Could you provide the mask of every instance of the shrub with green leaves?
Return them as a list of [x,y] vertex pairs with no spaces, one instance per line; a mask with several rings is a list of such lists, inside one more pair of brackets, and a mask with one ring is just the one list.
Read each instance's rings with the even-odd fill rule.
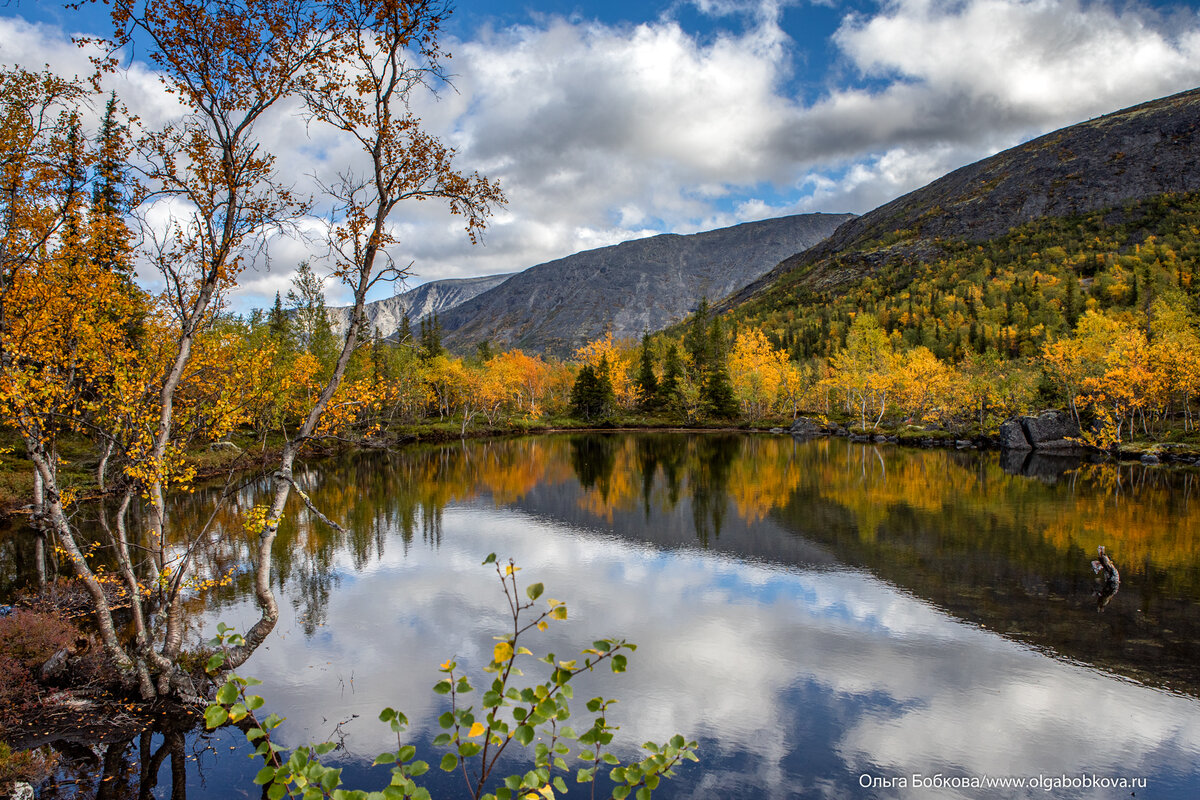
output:
[[[550,597],[541,602],[545,586],[532,582],[520,593],[517,574],[520,570],[511,559],[502,567],[493,553],[482,563],[495,566],[512,618],[512,630],[496,637],[491,659],[478,686],[484,690],[476,703],[469,703],[477,688],[452,659],[439,666],[444,676],[432,689],[447,698],[450,707],[437,719],[443,731],[431,744],[445,750],[439,765],[444,772],[461,772],[466,796],[476,800],[549,800],[568,792],[569,758],[584,764],[574,769],[573,782],[589,785],[593,798],[604,769],[611,784],[609,798],[648,800],[662,779],[671,777],[683,761],[696,761],[697,744],[678,735],[664,743],[645,742],[643,759],[625,764],[610,749],[617,727],[608,723],[606,713],[615,700],[595,696],[585,703],[590,720],[580,732],[571,726],[574,677],[605,664],[614,673],[624,672],[635,645],[620,639],[599,639],[573,659],[560,661],[552,652],[538,659],[523,642],[535,631],[545,631],[551,622],[567,619],[567,605]],[[391,784],[377,792],[342,789],[341,769],[325,766],[320,760],[336,747],[329,743],[297,748],[289,754],[270,735],[284,720],[273,713],[260,721],[254,714],[265,702],[247,689],[262,682],[230,674],[204,715],[209,729],[233,722],[247,727],[246,738],[257,746],[253,755],[265,761],[254,782],[265,786],[268,799],[297,798],[304,800],[429,800],[430,792],[415,781],[431,768],[425,761],[415,760],[416,747],[403,741],[409,719],[396,709],[385,708],[379,716],[396,734],[397,750],[378,755],[374,765],[391,765]],[[243,637],[221,624],[212,645],[218,649],[206,664],[211,674],[220,671],[227,646],[240,646]],[[506,766],[517,748],[528,750],[538,738],[526,771],[500,776],[501,756]],[[538,666],[546,679],[540,682],[526,683],[519,662]]]

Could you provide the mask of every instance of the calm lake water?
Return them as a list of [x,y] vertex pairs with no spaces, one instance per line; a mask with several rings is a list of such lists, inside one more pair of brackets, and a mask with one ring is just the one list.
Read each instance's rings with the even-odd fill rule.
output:
[[[700,742],[701,763],[687,765],[655,794],[661,798],[1200,797],[1200,474],[1165,469],[1015,459],[1008,464],[996,453],[929,451],[785,437],[616,433],[552,436],[405,450],[311,465],[301,479],[318,505],[351,531],[341,538],[297,509],[279,536],[275,564],[283,618],[267,643],[240,672],[263,679],[267,708],[288,718],[279,735],[287,746],[336,738],[349,787],[381,788],[387,776],[366,766],[396,741],[376,715],[386,705],[405,711],[414,723],[409,738],[435,766],[440,754],[427,747],[446,699],[429,691],[449,656],[477,676],[507,622],[496,574],[479,564],[490,552],[516,560],[524,576],[568,604],[571,616],[528,644],[566,658],[602,635],[638,642],[626,675],[592,674],[576,688],[577,706],[596,693],[621,698],[609,719],[620,726],[618,752],[678,733]],[[174,785],[189,798],[260,797],[240,733],[190,734],[176,749]],[[229,588],[193,601],[197,635],[209,635],[219,620],[244,631],[257,617],[245,572]],[[1104,544],[1122,572],[1121,590],[1099,613],[1090,559]],[[131,797],[145,780],[137,764],[162,744],[157,736],[141,754],[133,743],[110,770]],[[460,782],[433,768],[428,784],[438,797],[462,797]],[[1012,778],[1036,782],[1027,788],[959,788],[954,782]],[[239,552],[214,545],[205,567],[218,573],[238,563]],[[166,759],[150,797],[171,797],[172,772]],[[237,501],[243,510],[261,498],[252,486]],[[1093,785],[1115,779],[1146,782],[1124,788]],[[90,796],[101,778],[88,775],[79,784]],[[66,782],[49,796],[71,796]]]

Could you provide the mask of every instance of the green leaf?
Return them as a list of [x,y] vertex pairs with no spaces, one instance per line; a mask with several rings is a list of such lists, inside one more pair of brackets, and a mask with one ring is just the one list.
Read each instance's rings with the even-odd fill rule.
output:
[[400,749],[396,755],[396,760],[402,762],[406,762],[410,760],[416,755],[416,747],[411,745],[406,745]]
[[511,775],[506,777],[504,781],[506,787],[511,790],[516,790],[520,788],[521,784],[521,777],[517,775]]
[[603,699],[599,697],[595,697],[588,701],[586,707],[589,712],[597,712],[601,707],[603,703]]
[[423,787],[418,787],[413,794],[413,800],[431,800],[431,796],[428,790]]
[[251,711],[256,710],[264,705],[265,701],[260,695],[250,695],[246,697],[245,702],[246,707]]
[[621,654],[617,654],[612,657],[612,672],[617,673],[626,672],[627,657]]
[[225,652],[216,652],[207,659],[205,668],[206,672],[211,674],[217,671],[225,662]]
[[433,687],[433,691],[438,694],[444,695],[449,693],[452,688],[452,684],[449,679],[445,679],[440,681]]
[[315,750],[316,754],[319,756],[325,755],[334,750],[337,746],[332,742],[327,742],[316,745]]
[[448,711],[439,716],[439,725],[444,729],[450,729],[454,724],[454,715]]
[[267,791],[268,800],[281,800],[287,792],[287,789],[285,785],[276,783],[270,786]]
[[503,698],[501,694],[495,691],[487,691],[482,697],[481,703],[484,708],[495,708],[501,706],[503,702]]
[[556,776],[553,780],[553,785],[555,789],[559,792],[564,794],[567,793],[567,787],[564,780],[561,776]]
[[265,785],[273,781],[276,775],[276,769],[270,766],[264,766],[255,777],[253,782],[258,785]]
[[321,788],[327,792],[331,792],[341,784],[341,780],[340,775],[341,769],[329,769],[322,777],[320,781]]
[[234,703],[238,698],[239,694],[239,690],[237,685],[231,681],[224,684],[218,691],[216,695],[216,701],[224,705],[228,705]]
[[535,734],[534,728],[528,725],[519,725],[514,733],[514,737],[521,745],[526,746],[533,741]]
[[427,762],[421,761],[415,761],[408,767],[408,773],[414,777],[418,777],[428,772],[429,766]]
[[397,761],[396,754],[388,752],[379,754],[372,763],[372,766],[376,766],[388,763],[394,763]]
[[456,755],[452,753],[446,753],[441,760],[440,767],[443,771],[450,772],[456,768],[458,763],[458,759]]
[[630,787],[623,785],[615,788],[612,793],[612,797],[615,800],[623,800],[630,794]]
[[488,555],[482,563],[481,565],[485,565],[495,563],[496,559],[496,554],[493,552]]
[[211,705],[206,708],[204,715],[207,729],[214,729],[224,724],[228,718],[228,712],[222,706],[216,705]]
[[531,601],[536,600],[544,593],[544,585],[540,582],[531,584],[527,587],[526,592],[527,596]]
[[636,796],[637,800],[651,800],[652,792],[650,788],[643,786],[637,792]]

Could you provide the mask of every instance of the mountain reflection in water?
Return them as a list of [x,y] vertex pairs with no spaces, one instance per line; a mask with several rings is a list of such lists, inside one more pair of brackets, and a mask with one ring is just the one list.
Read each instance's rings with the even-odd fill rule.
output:
[[[1094,776],[1147,778],[1147,797],[1200,797],[1200,584],[1191,473],[1091,465],[1041,480],[1006,473],[996,454],[896,449],[829,440],[685,434],[581,434],[476,443],[356,456],[342,465],[316,464],[302,479],[316,503],[351,531],[342,537],[293,510],[277,545],[278,581],[286,601],[277,631],[242,671],[266,679],[267,708],[289,718],[281,733],[289,746],[327,737],[340,720],[350,785],[379,786],[382,779],[363,765],[396,742],[375,719],[384,705],[406,711],[422,749],[436,733],[442,698],[429,691],[446,656],[475,671],[489,660],[493,634],[504,630],[500,589],[479,563],[489,551],[511,558],[570,606],[570,621],[553,627],[536,644],[565,658],[599,636],[618,635],[640,644],[626,676],[589,675],[575,694],[619,696],[613,719],[626,746],[678,732],[701,741],[701,759],[655,793],[660,797],[1026,797],[1030,791],[861,787],[860,780],[906,776]],[[257,618],[247,583],[207,598],[202,631],[221,621],[242,628]],[[1121,570],[1121,592],[1097,615],[1090,561],[1102,543]],[[188,784],[189,797],[228,797],[224,775],[246,772],[243,747]],[[1054,797],[1128,797],[1130,793],[1067,788]],[[250,489],[238,500],[245,509],[257,499]]]

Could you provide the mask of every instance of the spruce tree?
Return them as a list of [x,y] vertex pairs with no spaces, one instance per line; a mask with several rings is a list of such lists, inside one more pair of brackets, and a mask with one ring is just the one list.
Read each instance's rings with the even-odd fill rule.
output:
[[289,335],[289,328],[288,319],[283,307],[280,294],[277,292],[275,298],[274,304],[269,314],[268,320],[269,332],[272,338],[279,342],[286,341]]
[[668,349],[664,360],[663,379],[659,384],[657,394],[658,402],[661,407],[669,407],[674,403],[679,387],[679,382],[682,376],[682,365],[678,344],[672,343]]
[[688,322],[688,326],[684,336],[683,344],[684,348],[692,357],[695,368],[702,373],[707,369],[710,359],[708,330],[710,311],[708,302],[706,298],[702,298],[698,307]]
[[637,382],[639,390],[640,404],[643,409],[651,409],[657,404],[658,394],[658,382],[653,369],[649,333],[645,332],[642,338],[642,345],[641,362]]
[[116,96],[113,92],[108,100],[98,136],[95,175],[89,219],[91,260],[99,266],[128,276],[132,285],[133,267],[130,242],[131,236],[125,222],[125,199],[123,191],[127,166],[125,157],[128,147],[128,129],[118,121],[119,110]]
[[441,340],[442,329],[436,313],[421,320],[420,343],[421,358],[428,360],[432,359],[444,352]]
[[708,376],[702,388],[702,401],[704,405],[705,412],[711,417],[719,419],[732,419],[737,416],[739,409],[732,385],[727,366],[723,360],[719,360],[709,372]]

